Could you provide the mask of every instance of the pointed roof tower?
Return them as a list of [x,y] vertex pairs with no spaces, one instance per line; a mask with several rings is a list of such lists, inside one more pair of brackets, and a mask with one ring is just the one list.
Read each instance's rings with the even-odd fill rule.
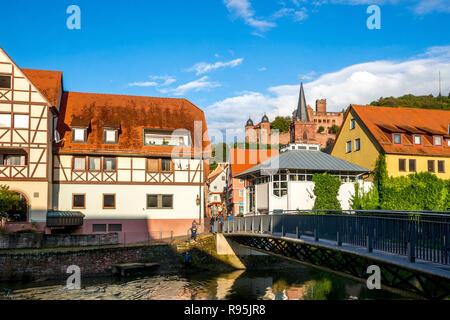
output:
[[301,82],[299,98],[298,102],[298,106],[296,112],[296,117],[298,121],[304,121],[309,122],[310,120],[309,115],[307,111],[306,101],[303,87],[303,83]]

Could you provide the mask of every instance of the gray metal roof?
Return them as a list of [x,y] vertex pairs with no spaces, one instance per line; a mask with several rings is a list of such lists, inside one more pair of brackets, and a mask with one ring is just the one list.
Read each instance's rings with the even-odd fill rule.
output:
[[235,176],[237,177],[241,177],[264,170],[277,171],[280,169],[294,169],[318,171],[342,171],[360,173],[370,172],[370,170],[320,151],[300,150],[290,150],[273,157]]

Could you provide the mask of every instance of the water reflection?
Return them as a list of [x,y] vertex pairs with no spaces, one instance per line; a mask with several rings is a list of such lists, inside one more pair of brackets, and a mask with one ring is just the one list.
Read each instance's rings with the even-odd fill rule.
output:
[[203,273],[176,275],[157,275],[133,279],[93,278],[82,280],[82,290],[65,290],[63,281],[58,281],[21,284],[0,283],[0,288],[10,288],[8,296],[3,299],[88,300],[214,300],[235,300],[240,299],[261,300],[336,300],[359,299],[404,299],[400,296],[383,290],[368,290],[364,284],[325,272],[307,268],[300,268],[291,270],[249,271],[237,271],[225,274]]

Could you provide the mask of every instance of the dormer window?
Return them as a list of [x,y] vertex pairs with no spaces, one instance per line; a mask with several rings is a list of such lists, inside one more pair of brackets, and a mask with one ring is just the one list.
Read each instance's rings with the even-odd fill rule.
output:
[[87,128],[73,128],[72,131],[72,142],[85,143],[87,140]]
[[155,145],[160,146],[191,146],[190,132],[186,130],[178,130],[172,131],[168,130],[144,129],[144,145],[149,146]]
[[11,89],[11,76],[3,75],[1,75],[0,78],[0,89]]
[[438,136],[435,136],[434,139],[434,145],[439,146],[443,145],[442,144],[442,137]]
[[401,144],[401,135],[399,134],[394,134],[394,144]]
[[419,135],[414,135],[414,144],[417,145],[421,145],[422,143],[422,137]]
[[118,142],[118,129],[104,128],[103,139],[104,144],[117,144]]

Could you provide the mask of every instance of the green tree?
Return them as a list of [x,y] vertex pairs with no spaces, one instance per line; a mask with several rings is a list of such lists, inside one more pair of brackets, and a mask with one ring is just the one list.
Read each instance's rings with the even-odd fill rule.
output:
[[320,126],[318,130],[319,133],[321,133],[326,130],[325,129],[323,126]]
[[377,188],[374,184],[368,192],[364,192],[364,190],[360,190],[360,184],[355,182],[354,186],[355,190],[355,194],[351,197],[352,209],[357,210],[376,210],[380,208],[379,197]]
[[397,107],[423,108],[426,109],[435,109],[450,110],[450,97],[440,96],[435,97],[432,95],[421,96],[417,96],[410,94],[408,94],[403,96],[395,98],[394,97],[380,98],[376,101],[371,102],[370,105],[376,106]]
[[378,191],[379,200],[380,204],[384,202],[385,188],[386,184],[389,178],[387,170],[385,154],[381,153],[377,159],[374,171],[374,186],[375,186],[377,191]]
[[341,184],[339,177],[328,174],[313,174],[313,181],[315,184],[313,192],[316,197],[313,209],[318,210],[341,210],[341,206],[339,201],[337,198]]
[[337,134],[340,128],[340,127],[336,125],[332,125],[331,129],[330,127],[330,132],[334,134]]
[[277,116],[271,123],[271,129],[275,129],[279,130],[280,133],[285,132],[289,132],[290,129],[291,119],[290,117],[283,117]]
[[14,208],[14,207],[19,205],[20,200],[20,196],[16,193],[12,191],[9,190],[9,186],[5,185],[0,185],[0,231],[4,230],[3,229],[3,224],[4,218],[8,217],[7,216],[7,212]]

